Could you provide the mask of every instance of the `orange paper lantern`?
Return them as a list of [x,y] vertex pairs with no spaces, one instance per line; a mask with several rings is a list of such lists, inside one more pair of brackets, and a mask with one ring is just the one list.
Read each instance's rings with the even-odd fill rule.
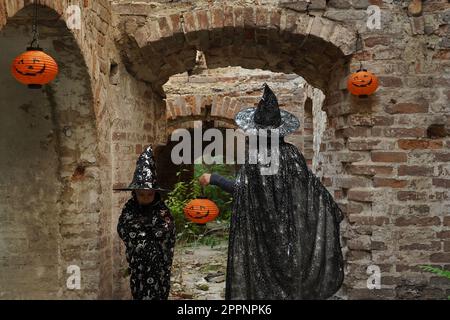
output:
[[29,48],[28,50],[14,59],[11,70],[13,75],[20,83],[24,84],[33,89],[40,88],[44,85],[54,80],[54,79],[58,73],[58,66],[55,60],[38,48]]
[[378,86],[378,78],[373,74],[364,69],[361,69],[354,73],[349,77],[347,85],[349,92],[360,97],[366,97],[372,94],[377,90]]
[[208,199],[204,198],[198,198],[191,201],[185,206],[184,210],[184,214],[187,219],[195,223],[200,224],[204,224],[208,222],[212,221],[219,215],[219,210],[216,204],[212,201]]

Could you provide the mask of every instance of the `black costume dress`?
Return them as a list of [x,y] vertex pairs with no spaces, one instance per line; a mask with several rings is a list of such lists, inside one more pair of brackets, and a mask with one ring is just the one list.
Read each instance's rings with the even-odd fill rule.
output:
[[[245,164],[240,167],[234,186],[234,201],[230,230],[226,284],[226,299],[326,299],[338,291],[344,279],[343,262],[340,241],[339,224],[343,218],[343,214],[331,195],[316,176],[310,171],[303,156],[295,146],[282,140],[279,145],[280,159],[278,174],[272,175],[261,175],[259,164]],[[229,183],[213,177],[213,184],[229,187]]]
[[119,218],[117,230],[126,247],[126,257],[129,264],[130,278],[130,286],[134,300],[167,300],[170,289],[170,277],[175,241],[175,231],[174,220],[169,210],[161,199],[159,193],[155,193],[155,199],[150,205],[144,206],[139,205],[135,196],[127,202]]

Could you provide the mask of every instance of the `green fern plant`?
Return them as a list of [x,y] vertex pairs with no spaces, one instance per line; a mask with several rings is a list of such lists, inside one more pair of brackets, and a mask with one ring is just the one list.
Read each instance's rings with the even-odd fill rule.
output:
[[171,211],[174,217],[177,233],[177,240],[186,243],[196,242],[213,246],[217,245],[220,239],[212,239],[216,236],[206,236],[207,228],[203,225],[199,225],[190,222],[185,219],[183,209],[189,201],[198,197],[204,192],[204,195],[215,202],[219,208],[220,212],[218,220],[225,222],[228,226],[232,209],[231,207],[232,199],[231,195],[214,186],[207,186],[203,191],[198,179],[204,172],[216,172],[229,178],[233,178],[232,170],[227,165],[212,165],[196,164],[194,167],[194,175],[190,180],[186,181],[181,180],[183,172],[187,172],[190,170],[183,169],[177,173],[178,181],[173,188],[168,194],[165,203]]
[[[419,266],[422,270],[433,273],[446,278],[450,280],[450,271],[445,270],[430,266],[426,265]],[[448,296],[447,299],[450,300],[450,296]]]

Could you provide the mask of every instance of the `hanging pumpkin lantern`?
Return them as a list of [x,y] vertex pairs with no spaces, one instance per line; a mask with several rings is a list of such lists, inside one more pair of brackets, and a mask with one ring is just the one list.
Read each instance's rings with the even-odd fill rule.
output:
[[43,52],[43,50],[39,47],[38,18],[38,4],[39,0],[35,0],[34,5],[34,12],[32,30],[33,34],[33,38],[30,45],[27,49],[28,50],[15,58],[12,64],[11,70],[12,74],[20,83],[24,84],[33,89],[39,89],[43,85],[53,81],[58,73],[58,66],[55,60],[50,56]]
[[30,88],[40,88],[44,85],[54,80],[58,72],[58,66],[53,58],[42,51],[41,50],[29,48],[26,52],[18,56],[13,62],[11,71],[14,77],[21,83],[26,85]]
[[184,214],[187,219],[197,224],[205,224],[214,220],[219,214],[219,210],[217,206],[214,202],[210,200],[205,197],[200,197],[190,201],[184,208]]
[[[352,94],[360,97],[361,98],[365,98],[372,94],[377,90],[378,86],[378,78],[372,73],[363,68],[363,64],[360,59],[360,65],[359,70],[354,73],[350,75],[347,84],[348,91]],[[358,51],[363,49],[363,43],[361,35],[357,30],[355,49],[355,53],[358,53]]]
[[375,75],[365,69],[361,69],[354,73],[349,77],[347,86],[350,93],[358,96],[362,98],[370,95],[374,93],[377,89],[379,84],[378,79]]

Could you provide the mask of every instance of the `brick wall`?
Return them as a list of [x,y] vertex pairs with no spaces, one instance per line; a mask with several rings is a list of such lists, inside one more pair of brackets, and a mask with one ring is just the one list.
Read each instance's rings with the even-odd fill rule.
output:
[[[66,19],[65,9],[69,3],[81,5],[82,14],[81,30],[69,30],[77,44],[70,50],[79,50],[83,59],[81,79],[91,94],[91,101],[81,110],[91,110],[93,121],[87,127],[86,142],[77,133],[72,137],[74,145],[82,149],[94,143],[98,148],[88,151],[95,159],[96,174],[83,182],[68,179],[84,171],[77,168],[82,158],[80,153],[71,154],[68,165],[55,173],[68,188],[60,208],[72,221],[72,228],[56,232],[60,252],[69,252],[71,247],[87,243],[93,246],[89,256],[79,254],[63,256],[59,259],[58,283],[64,280],[66,265],[77,257],[88,263],[85,272],[88,288],[82,292],[48,291],[49,296],[110,298],[129,298],[127,281],[120,273],[124,265],[123,249],[115,230],[118,214],[128,195],[112,193],[112,186],[127,184],[131,178],[136,156],[146,144],[165,145],[170,129],[167,120],[182,116],[165,101],[163,86],[173,75],[190,71],[195,67],[198,50],[204,52],[207,66],[212,69],[233,66],[300,75],[313,87],[322,91],[325,99],[321,108],[320,97],[313,98],[313,132],[321,132],[313,138],[314,151],[322,180],[346,213],[342,234],[346,255],[346,279],[341,295],[347,298],[442,298],[449,294],[446,285],[416,267],[421,264],[448,266],[450,259],[448,235],[450,229],[449,212],[449,92],[450,46],[448,25],[449,5],[445,0],[425,1],[421,15],[413,16],[400,4],[381,1],[312,1],[311,16],[305,13],[305,3],[269,0],[252,2],[168,1],[139,2],[127,1],[84,1],[45,0],[44,4]],[[380,76],[380,89],[368,99],[355,98],[346,91],[346,77],[358,68],[360,58],[366,67]],[[0,1],[0,33],[3,28],[28,1]],[[85,220],[76,220],[88,201],[91,189],[98,195],[98,201],[87,209],[93,213],[85,218],[96,220],[82,236],[80,229]],[[367,290],[368,265],[378,265],[382,272],[382,290]],[[381,29],[366,28],[367,8],[372,3],[381,8]],[[214,108],[221,121],[231,117],[230,105],[237,110],[242,106],[225,97]],[[184,101],[195,113],[206,104],[195,97]],[[362,34],[364,45],[361,51],[355,53],[356,29]],[[57,133],[64,140],[62,128],[69,125],[74,118],[57,118],[61,128]],[[64,107],[63,91],[54,84],[56,102]],[[59,148],[55,161],[62,161],[64,149]],[[305,112],[300,102],[295,112]],[[72,126],[82,126],[75,119]]]
[[[335,2],[313,1],[315,18],[306,15],[300,4],[267,1],[264,6],[237,6],[231,1],[210,5],[200,1],[191,6],[179,3],[152,8],[141,3],[134,6],[147,19],[141,25],[127,26],[120,44],[124,50],[129,69],[137,79],[150,82],[154,91],[163,95],[162,86],[171,75],[193,69],[197,50],[204,51],[208,68],[239,66],[250,69],[257,68],[301,75],[314,87],[322,90],[325,95],[323,109],[328,117],[320,139],[321,174],[325,184],[347,214],[342,233],[346,252],[347,276],[341,295],[350,298],[433,298],[446,297],[445,287],[430,280],[430,276],[417,270],[419,264],[445,265],[450,259],[442,232],[448,229],[448,194],[446,156],[448,152],[448,79],[445,75],[449,68],[448,43],[448,3],[444,1],[426,1],[420,17],[410,17],[401,5],[395,3],[373,2],[381,7],[381,29],[371,30],[366,27],[368,2]],[[358,68],[360,60],[380,77],[380,88],[376,95],[364,100],[351,96],[346,90],[346,77]],[[380,265],[382,272],[382,290],[368,290],[366,286],[368,265]],[[364,46],[360,52],[354,53],[356,29],[362,34]],[[442,136],[430,136],[430,131],[438,131],[442,126],[446,128]],[[129,3],[116,7],[119,12],[129,12]],[[408,293],[410,286],[418,284],[415,296]],[[168,117],[178,117],[177,110],[169,108]],[[163,113],[166,107],[162,101],[154,105]],[[415,234],[422,234],[420,242],[412,242]],[[310,34],[305,42],[304,34]]]

